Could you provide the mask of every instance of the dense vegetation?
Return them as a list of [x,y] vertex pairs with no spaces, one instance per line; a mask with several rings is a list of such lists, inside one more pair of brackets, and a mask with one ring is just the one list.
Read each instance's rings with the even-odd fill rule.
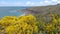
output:
[[0,19],[0,34],[60,34],[60,17],[56,14],[50,14],[52,20],[49,22],[44,22],[41,17],[40,14],[35,16],[34,16],[30,14],[31,15],[22,16],[18,17],[14,16],[4,16],[4,17]]
[[[21,11],[26,13],[26,15],[24,16],[17,17],[15,16],[5,16],[1,18],[0,19],[0,34],[60,34],[60,4],[56,4],[58,5],[45,6],[41,6],[33,7],[25,9],[24,9]],[[28,16],[28,14],[29,14],[29,15]]]
[[26,16],[17,17],[13,16],[6,16],[1,19],[0,20],[0,34],[3,34],[1,33],[6,34],[37,34],[38,32],[38,28],[37,24],[36,19],[34,16],[30,15]]

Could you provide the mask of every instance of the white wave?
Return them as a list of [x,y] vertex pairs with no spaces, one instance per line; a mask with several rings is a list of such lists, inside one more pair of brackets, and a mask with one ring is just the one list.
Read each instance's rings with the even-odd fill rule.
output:
[[22,16],[27,15],[24,13],[21,15],[19,16]]

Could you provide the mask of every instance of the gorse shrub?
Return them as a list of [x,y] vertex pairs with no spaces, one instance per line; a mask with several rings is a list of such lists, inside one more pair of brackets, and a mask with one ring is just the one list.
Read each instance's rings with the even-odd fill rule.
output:
[[37,34],[38,32],[38,28],[37,24],[36,19],[33,15],[29,15],[27,16],[16,17],[14,16],[6,16],[1,19],[0,20],[0,32],[4,33],[5,34]]
[[0,19],[0,34],[60,34],[60,17],[58,15],[54,14],[50,14],[52,20],[50,21],[52,22],[47,23],[41,20],[43,19],[39,16],[41,15],[37,15],[37,17],[30,14],[31,15],[22,16],[18,17],[14,16],[4,16],[4,17]]

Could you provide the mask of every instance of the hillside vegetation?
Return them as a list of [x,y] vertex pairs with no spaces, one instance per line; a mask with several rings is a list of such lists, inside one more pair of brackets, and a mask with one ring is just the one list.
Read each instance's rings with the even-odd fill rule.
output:
[[[56,4],[58,5],[54,5],[44,6],[39,6],[28,8],[27,8],[24,10],[21,11],[26,13],[27,12],[29,12],[31,15],[32,13],[35,17],[38,13],[41,17],[39,17],[43,19],[43,21],[48,22],[52,21],[51,20],[51,18],[50,14],[56,14],[60,16],[60,4]],[[49,21],[46,21],[47,20]],[[27,13],[27,14],[28,14],[28,13]]]
[[[53,6],[47,6],[43,7],[45,6],[39,7],[34,7],[25,9],[25,11],[29,12],[29,13],[26,14],[26,15],[18,17],[14,16],[5,16],[1,18],[0,19],[0,34],[60,34],[60,12],[59,14],[60,10],[60,5],[55,5]],[[30,11],[31,11],[32,12],[30,12]]]
[[12,16],[6,16],[1,19],[0,20],[0,34],[60,34],[60,17],[57,16],[59,15],[54,14],[50,14],[52,20],[50,21],[52,22],[47,23],[42,21],[42,18],[41,20],[40,16],[37,18],[34,16],[30,14],[30,15],[18,17]]

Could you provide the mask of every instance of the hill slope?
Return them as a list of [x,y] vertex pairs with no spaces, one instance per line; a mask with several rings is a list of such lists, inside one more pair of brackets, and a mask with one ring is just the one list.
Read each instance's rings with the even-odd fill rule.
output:
[[[43,16],[42,18],[43,20],[48,22],[51,21],[51,17],[48,15],[53,14],[58,14],[60,17],[60,4],[56,4],[58,5],[54,5],[44,6],[39,6],[35,7],[27,8],[24,10],[21,11],[27,13],[25,14],[30,14],[30,13],[34,15],[40,14],[40,16]],[[40,17],[40,18],[41,18],[41,17]]]

